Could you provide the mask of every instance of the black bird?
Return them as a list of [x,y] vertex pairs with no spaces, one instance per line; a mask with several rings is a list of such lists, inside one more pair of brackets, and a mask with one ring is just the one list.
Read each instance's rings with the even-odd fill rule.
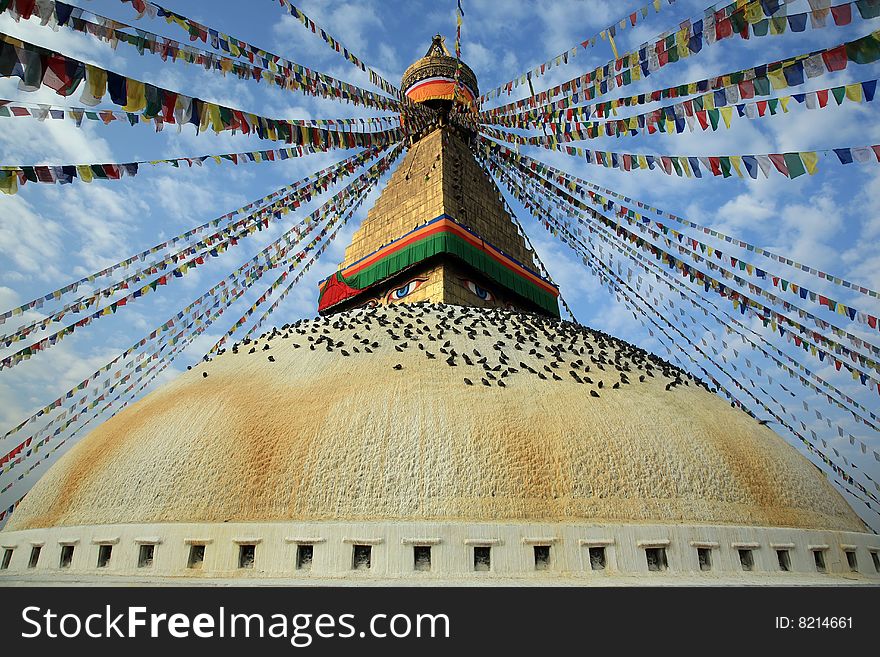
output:
[[430,352],[426,351],[425,353],[428,359],[434,359],[436,358],[434,354]]
[[497,382],[498,386],[502,387],[506,387],[506,385],[503,380],[500,380]]
[[[350,356],[350,353],[343,349],[339,352],[344,356],[346,357]],[[355,348],[356,350],[356,347]]]
[[613,389],[619,389],[620,385],[618,382],[615,382],[612,386]]
[[554,380],[560,381],[563,379],[554,372],[552,375]]
[[255,347],[252,347],[249,351],[248,353],[250,354],[255,353],[256,349]]
[[446,359],[446,363],[450,366],[457,366],[457,364],[456,364],[453,356],[450,356],[450,357]]
[[674,381],[667,384],[666,383],[665,390],[668,391],[675,385],[675,381]]
[[761,425],[766,425],[772,421],[773,420],[768,420],[764,419],[766,420],[758,420],[758,424]]
[[203,378],[207,378],[208,377],[208,373],[206,372],[201,373],[203,374]]
[[604,384],[603,380],[600,380],[597,385],[600,389],[602,388]]
[[399,370],[403,369],[403,368],[402,364],[399,364],[399,363],[394,366],[393,367],[394,370]]
[[269,362],[275,362],[274,356],[270,355],[267,357]]
[[491,386],[491,384],[485,378],[481,378],[481,382],[486,386]]
[[401,352],[404,350],[402,346],[398,345],[395,345],[395,350],[399,352]]
[[591,396],[597,398],[601,396],[595,391],[595,390],[591,390],[590,393]]
[[470,379],[466,378],[464,378],[464,381],[467,385],[472,386],[473,384],[473,383]]

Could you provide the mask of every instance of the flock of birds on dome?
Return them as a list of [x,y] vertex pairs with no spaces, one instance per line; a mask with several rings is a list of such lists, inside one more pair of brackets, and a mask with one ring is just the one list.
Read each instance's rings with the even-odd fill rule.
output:
[[[569,381],[586,386],[585,395],[600,397],[601,393],[663,377],[666,391],[692,382],[712,391],[704,382],[657,356],[603,332],[578,324],[506,308],[483,308],[416,302],[383,307],[356,309],[276,327],[254,340],[246,339],[231,345],[229,353],[256,357],[272,351],[272,340],[282,340],[294,350],[307,347],[313,351],[320,349],[347,358],[388,352],[421,354],[426,361],[436,361],[435,367],[462,367],[468,375],[462,378],[463,384],[506,387],[508,377],[528,375],[543,381]],[[201,367],[203,378],[209,377],[210,365]],[[403,363],[397,362],[391,369],[405,371]],[[278,362],[273,352],[266,355],[268,362]],[[287,358],[295,359],[295,351],[286,350]],[[215,358],[221,357],[228,351],[224,347]],[[420,369],[431,365],[425,362]]]

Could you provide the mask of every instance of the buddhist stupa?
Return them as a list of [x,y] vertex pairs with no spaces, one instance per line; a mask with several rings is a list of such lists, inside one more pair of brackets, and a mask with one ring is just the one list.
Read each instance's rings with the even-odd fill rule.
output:
[[0,535],[0,545],[10,556],[0,583],[110,583],[390,583],[759,584],[878,583],[880,543],[820,472],[774,432],[668,362],[611,336],[559,318],[558,288],[542,274],[493,182],[475,161],[468,144],[473,136],[446,121],[448,111],[467,111],[479,93],[473,71],[449,55],[438,36],[424,58],[407,69],[401,87],[410,99],[439,111],[438,119],[411,136],[408,152],[355,235],[337,272],[320,284],[319,317],[278,328],[203,362],[101,425],[63,456],[31,490]]

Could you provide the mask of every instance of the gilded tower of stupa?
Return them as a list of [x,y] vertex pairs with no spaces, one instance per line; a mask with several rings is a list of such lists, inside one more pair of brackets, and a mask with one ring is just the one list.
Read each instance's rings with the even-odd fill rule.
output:
[[559,319],[556,287],[536,270],[531,251],[506,211],[498,190],[471,155],[468,130],[448,124],[449,111],[467,111],[478,93],[476,77],[435,39],[426,56],[408,68],[401,85],[410,100],[438,109],[438,119],[410,136],[409,151],[354,237],[337,272],[320,284],[319,317],[272,329],[255,340],[246,339],[143,398],[94,430],[58,460],[25,497],[0,536],[5,561],[0,580],[7,583],[346,583],[418,581],[423,583],[732,584],[878,583],[880,543],[818,470],[772,430],[711,392],[698,380],[653,354],[603,333]]
[[517,308],[558,317],[557,288],[534,269],[534,256],[505,209],[496,186],[472,156],[468,143],[475,135],[448,125],[445,117],[451,109],[467,110],[478,95],[477,80],[468,65],[461,63],[457,91],[455,78],[458,61],[450,56],[438,34],[425,56],[406,69],[402,86],[409,99],[440,111],[438,120],[411,137],[409,151],[355,235],[338,272],[322,283],[318,312],[327,313],[357,307],[421,301],[472,306]]

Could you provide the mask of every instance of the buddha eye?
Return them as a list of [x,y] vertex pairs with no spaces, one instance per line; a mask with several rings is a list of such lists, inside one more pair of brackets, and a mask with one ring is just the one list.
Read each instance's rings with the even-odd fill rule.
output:
[[470,280],[462,279],[468,289],[480,299],[484,301],[494,301],[494,296],[491,292]]
[[409,295],[424,283],[428,279],[422,278],[417,278],[411,280],[402,286],[394,289],[388,294],[387,300],[391,302],[403,299]]

